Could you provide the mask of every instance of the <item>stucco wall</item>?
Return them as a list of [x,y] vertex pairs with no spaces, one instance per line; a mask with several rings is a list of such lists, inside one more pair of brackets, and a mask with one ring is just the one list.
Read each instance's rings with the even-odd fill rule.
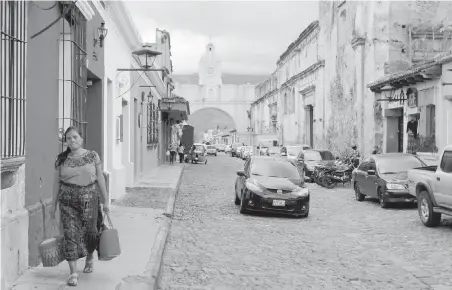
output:
[[[121,68],[131,68],[130,52],[124,43],[119,32],[110,27],[108,36],[105,40],[105,45],[104,49],[105,57],[105,76],[112,81],[111,94],[107,96],[107,101],[110,105],[104,122],[107,132],[107,139],[104,143],[104,151],[112,150],[111,155],[106,155],[114,159],[107,162],[107,169],[111,174],[110,180],[112,181],[111,192],[111,198],[116,199],[125,194],[125,184],[133,182],[133,168],[132,163],[126,160],[126,165],[124,162],[123,150],[128,147],[124,143],[129,141],[129,128],[125,119],[123,129],[124,135],[124,142],[119,142],[116,135],[117,126],[116,119],[119,115],[130,112],[130,106],[126,106],[123,111],[122,100],[130,101],[130,92],[126,92],[134,80],[129,72],[117,72],[116,69]],[[132,176],[125,173],[132,172]]]
[[[57,40],[60,34],[61,25],[57,24],[42,34],[32,40],[28,38],[27,59],[27,110],[26,114],[27,122],[26,128],[27,136],[26,152],[27,152],[25,172],[26,178],[25,191],[26,189],[25,205],[29,211],[29,227],[28,231],[29,261],[30,266],[35,266],[40,262],[38,256],[38,244],[42,241],[43,235],[42,211],[39,201],[52,199],[55,172],[54,165],[56,156],[59,152],[58,143],[58,98],[59,92],[58,88],[59,68],[59,48]],[[57,19],[60,14],[58,6],[51,10],[44,11],[33,5],[28,5],[28,33],[29,37],[48,25],[50,19]]]
[[28,211],[24,208],[25,204],[25,166],[21,166],[16,174],[17,181],[13,186],[1,191],[1,215],[2,219],[1,224],[1,255],[2,259],[1,270],[1,289],[8,289],[12,282],[24,272],[28,267],[28,228],[29,224]]

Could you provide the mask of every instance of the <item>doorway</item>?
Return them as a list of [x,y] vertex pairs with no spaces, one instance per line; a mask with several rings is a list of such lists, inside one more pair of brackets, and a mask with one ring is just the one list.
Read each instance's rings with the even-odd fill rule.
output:
[[404,127],[403,122],[404,118],[403,115],[398,117],[398,151],[399,153],[403,153],[404,135]]
[[305,133],[306,131],[307,144],[313,148],[314,148],[313,139],[313,106],[311,105],[307,105],[305,110],[306,114],[306,128]]
[[88,85],[86,103],[86,120],[87,124],[86,129],[86,136],[84,136],[84,140],[86,149],[93,150],[97,152],[101,160],[104,160],[103,143],[103,89],[102,80],[88,70]]
[[140,117],[141,119],[140,112],[141,106],[139,106],[138,101],[137,99],[134,99],[134,103],[133,126],[134,146],[133,150],[131,150],[133,153],[132,159],[134,163],[134,176],[137,181],[139,174],[141,156],[140,152],[141,142],[141,135],[140,131],[141,122]]

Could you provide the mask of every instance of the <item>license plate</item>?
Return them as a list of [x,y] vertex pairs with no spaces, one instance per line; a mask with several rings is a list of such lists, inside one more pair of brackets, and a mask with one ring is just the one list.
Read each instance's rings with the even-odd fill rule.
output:
[[285,201],[283,200],[273,200],[273,201],[272,205],[275,206],[285,206]]

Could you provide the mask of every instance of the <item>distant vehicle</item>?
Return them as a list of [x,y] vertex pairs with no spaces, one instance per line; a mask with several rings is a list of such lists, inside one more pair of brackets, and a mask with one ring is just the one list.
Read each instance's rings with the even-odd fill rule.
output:
[[381,207],[386,208],[392,203],[406,202],[413,203],[417,199],[409,193],[407,183],[407,171],[414,168],[426,166],[424,162],[414,155],[402,153],[387,153],[385,154],[373,155],[366,157],[352,173],[352,182],[355,192],[355,197],[357,201],[363,201],[366,196],[378,198]]
[[217,156],[217,148],[213,145],[207,145],[207,155],[212,155]]
[[445,147],[441,155],[438,165],[416,168],[408,171],[408,189],[411,195],[416,196],[418,203],[418,213],[423,224],[428,227],[437,227],[440,223],[442,214],[452,216],[452,144]]
[[335,158],[331,152],[327,150],[321,150],[309,149],[307,150],[301,151],[297,157],[297,161],[304,167],[304,173],[305,181],[312,181],[311,178],[316,166],[327,165],[333,164],[335,162]]
[[312,148],[308,145],[290,145],[288,146],[283,146],[281,149],[281,156],[285,157],[286,158],[290,161],[292,162],[292,164],[296,165],[297,161],[297,158],[298,154],[304,150],[310,149]]
[[235,157],[237,154],[237,150],[240,146],[241,147],[245,145],[242,143],[235,143],[231,145],[231,157]]
[[298,171],[290,162],[285,159],[279,157],[253,156],[245,162],[244,169],[238,170],[235,185],[235,204],[240,206],[240,213],[259,211],[288,214],[300,217],[307,217],[309,213],[310,194],[309,189],[305,187],[303,180]]
[[225,152],[226,146],[225,144],[218,144],[217,150],[220,152]]
[[281,148],[279,147],[269,147],[271,148],[267,148],[266,153],[267,156],[280,156],[281,152],[280,154]]
[[194,163],[203,163],[207,164],[207,152],[206,154],[207,149],[207,145],[200,143],[194,143],[192,147],[194,147],[192,153],[191,162]]
[[231,145],[227,145],[225,148],[225,153],[227,153],[231,152],[231,148],[232,150]]

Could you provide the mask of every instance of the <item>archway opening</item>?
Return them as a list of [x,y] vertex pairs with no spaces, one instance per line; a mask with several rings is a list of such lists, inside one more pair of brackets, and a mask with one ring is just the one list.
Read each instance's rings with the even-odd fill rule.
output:
[[236,127],[235,121],[233,119],[228,113],[220,109],[216,108],[204,108],[192,113],[188,118],[188,124],[194,127],[194,142],[201,142],[205,140],[206,134],[211,136],[211,135],[219,132],[224,133],[228,133],[230,129],[235,129]]

